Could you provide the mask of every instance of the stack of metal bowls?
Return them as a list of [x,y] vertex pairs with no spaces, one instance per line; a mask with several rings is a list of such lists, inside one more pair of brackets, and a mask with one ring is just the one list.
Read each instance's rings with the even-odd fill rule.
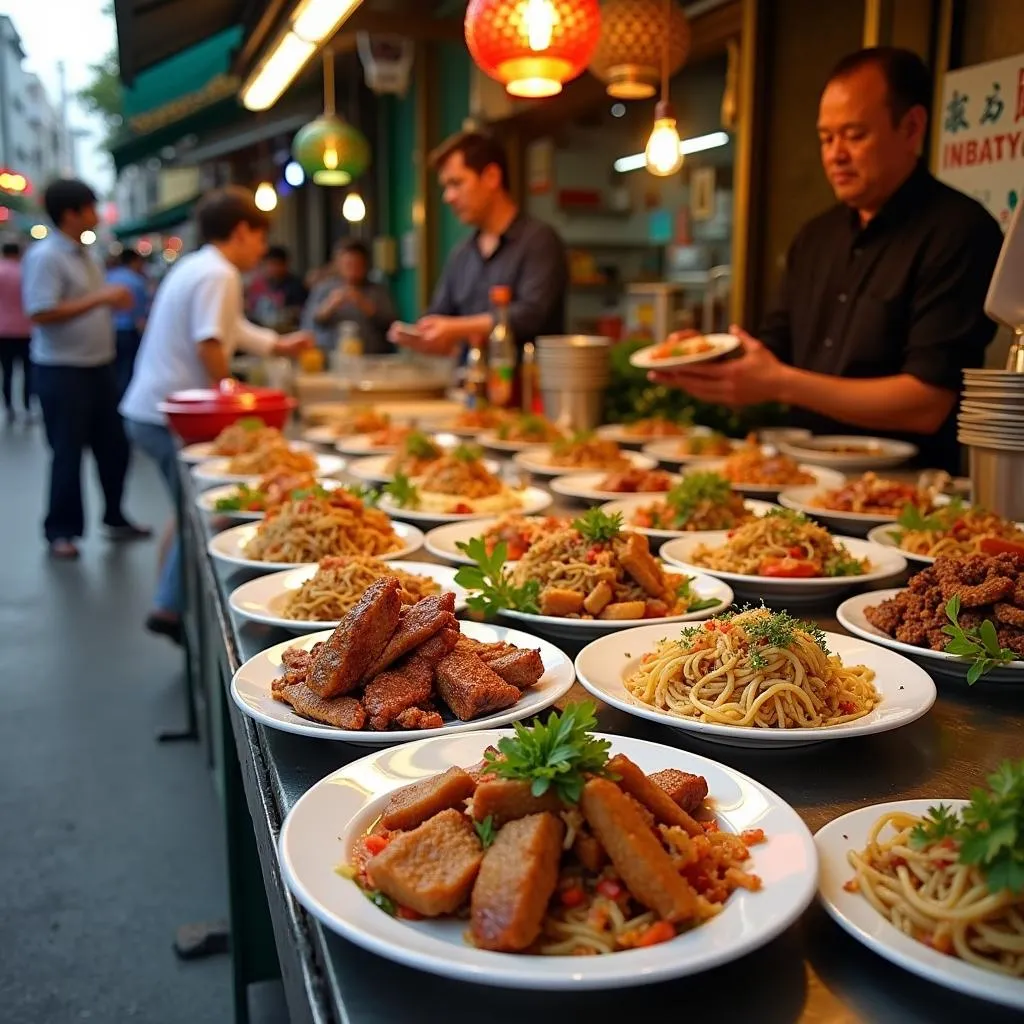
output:
[[958,422],[958,440],[969,448],[969,463],[974,503],[1014,521],[1024,520],[1024,373],[1007,370],[968,369],[964,371],[964,387]]
[[592,430],[601,423],[604,403],[604,396],[610,380],[610,362],[611,338],[595,336],[539,336],[536,343],[536,361],[545,416],[576,431]]

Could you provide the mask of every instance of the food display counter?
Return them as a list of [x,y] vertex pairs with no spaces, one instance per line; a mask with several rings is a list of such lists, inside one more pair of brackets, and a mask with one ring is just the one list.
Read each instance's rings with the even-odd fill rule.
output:
[[[283,631],[241,622],[229,609],[228,594],[254,574],[225,568],[207,555],[207,540],[224,525],[196,508],[194,483],[183,464],[189,682],[222,791],[230,878],[231,931],[236,1021],[247,1021],[246,986],[280,975],[293,1023],[400,1024],[421,1021],[563,1024],[568,1020],[618,1021],[711,1011],[718,1019],[769,1022],[897,1021],[905,1024],[984,1019],[991,1024],[1020,1020],[1015,1011],[950,991],[902,970],[846,935],[815,902],[794,926],[763,948],[708,972],[674,981],[607,991],[537,991],[502,989],[448,980],[398,965],[330,933],[298,904],[283,882],[276,844],[284,817],[310,786],[337,768],[366,754],[369,748],[306,738],[264,727],[239,712],[227,692],[233,672],[246,660],[290,635]],[[698,753],[752,776],[794,806],[812,832],[849,810],[899,798],[963,798],[1006,758],[1024,758],[1024,708],[1019,687],[981,682],[973,687],[938,679],[939,697],[929,714],[904,728],[875,735],[790,749],[747,749],[712,743],[604,706],[598,712],[603,732],[647,739]],[[840,632],[833,603],[798,610],[828,630]],[[552,512],[577,512],[580,507],[557,497]],[[589,697],[578,683],[560,704]],[[556,639],[565,654],[575,658],[580,646]],[[434,561],[425,550],[413,557]]]

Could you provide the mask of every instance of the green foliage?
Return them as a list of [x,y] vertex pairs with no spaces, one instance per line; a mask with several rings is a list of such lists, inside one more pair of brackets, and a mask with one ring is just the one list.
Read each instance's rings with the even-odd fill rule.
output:
[[713,506],[722,505],[728,500],[731,494],[731,483],[715,472],[696,472],[683,476],[679,484],[670,489],[665,496],[665,501],[672,510],[674,515],[673,524],[677,527],[684,526],[698,506],[705,502]]
[[947,603],[945,611],[949,624],[942,627],[942,632],[951,638],[944,647],[944,652],[973,660],[967,674],[967,682],[971,685],[997,665],[1018,660],[1015,651],[1000,646],[995,625],[990,619],[984,620],[979,627],[964,628],[959,625],[960,598],[955,594]]
[[533,614],[539,614],[539,581],[531,580],[521,587],[514,585],[503,569],[507,558],[507,545],[503,542],[498,543],[492,553],[488,555],[483,538],[475,537],[466,542],[457,542],[457,547],[475,564],[460,567],[455,576],[455,582],[468,590],[475,591],[467,600],[467,606],[473,611],[491,616],[502,610],[512,610]]
[[392,480],[384,488],[384,492],[390,496],[398,507],[414,509],[418,507],[420,502],[418,490],[404,473],[397,472]]
[[484,850],[488,849],[494,842],[498,831],[494,827],[494,820],[493,815],[489,815],[481,821],[474,821],[474,828]]
[[600,543],[612,541],[621,534],[623,526],[623,517],[621,513],[608,514],[603,512],[600,508],[595,506],[589,509],[582,516],[572,521],[572,527],[586,540],[592,543]]

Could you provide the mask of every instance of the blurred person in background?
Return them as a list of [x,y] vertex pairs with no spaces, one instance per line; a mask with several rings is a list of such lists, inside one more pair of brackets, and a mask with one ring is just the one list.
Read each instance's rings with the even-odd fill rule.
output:
[[302,279],[291,271],[289,251],[284,247],[277,244],[268,248],[262,262],[261,269],[252,279],[246,291],[246,310],[253,323],[279,330],[288,330],[298,325],[308,292]]
[[[214,387],[230,376],[230,359],[237,348],[262,357],[295,355],[312,345],[312,339],[305,331],[283,336],[270,329],[252,324],[245,318],[242,276],[256,267],[267,250],[268,216],[256,207],[252,193],[240,187],[229,187],[209,192],[197,206],[196,215],[202,248],[179,259],[166,275],[156,293],[142,339],[134,374],[119,408],[130,440],[157,463],[176,508],[180,499],[176,443],[158,406],[166,396],[178,390]],[[180,542],[173,520],[165,532],[159,580],[153,607],[144,624],[148,630],[180,644],[182,608]]]
[[80,554],[75,542],[85,531],[80,467],[84,448],[92,449],[105,501],[104,521],[109,539],[120,541],[148,538],[152,531],[129,522],[121,508],[130,450],[117,409],[118,398],[115,365],[115,339],[112,311],[131,309],[132,294],[125,286],[105,283],[103,270],[80,241],[83,231],[94,231],[99,222],[95,194],[85,182],[61,178],[47,186],[42,201],[55,229],[29,249],[23,262],[22,292],[24,309],[33,324],[30,352],[33,368],[33,385],[41,405],[48,443],[52,452],[48,509],[43,525],[51,557],[74,560]]
[[149,308],[149,286],[144,271],[144,260],[140,253],[131,248],[124,248],[121,253],[116,265],[107,271],[106,279],[109,284],[122,285],[132,293],[133,305],[128,309],[117,311],[114,316],[116,348],[116,362],[118,401],[123,396],[131,378]]
[[312,291],[304,309],[302,327],[314,331],[317,346],[326,353],[334,350],[340,324],[347,321],[357,324],[365,354],[380,354],[393,351],[386,338],[388,329],[396,317],[388,287],[368,280],[371,253],[361,241],[349,239],[336,243],[331,274],[322,278]]
[[32,421],[32,392],[29,350],[32,325],[23,309],[21,292],[22,284],[21,249],[17,242],[5,242],[0,250],[0,373],[2,377],[2,391],[7,423],[12,425],[16,419],[14,400],[14,381],[15,367],[20,364],[22,408],[27,422]]

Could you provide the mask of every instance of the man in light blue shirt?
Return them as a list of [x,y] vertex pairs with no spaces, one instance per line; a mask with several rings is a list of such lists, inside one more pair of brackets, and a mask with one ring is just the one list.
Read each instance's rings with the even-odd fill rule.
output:
[[86,183],[65,178],[52,183],[44,192],[44,205],[54,227],[46,239],[32,246],[23,260],[23,308],[33,324],[30,349],[34,381],[52,454],[49,499],[44,531],[52,558],[75,559],[80,554],[74,542],[85,533],[80,470],[84,448],[92,449],[105,501],[104,523],[111,540],[131,540],[150,536],[151,530],[131,524],[122,512],[122,498],[130,451],[117,410],[114,331],[111,310],[131,308],[132,294],[123,286],[105,284],[103,272],[79,240],[83,232],[97,227],[96,196]]
[[115,368],[117,377],[118,401],[122,398],[131,378],[148,312],[150,299],[147,279],[143,271],[144,261],[140,253],[130,248],[125,248],[120,255],[119,264],[108,271],[106,277],[107,283],[126,287],[130,291],[133,300],[130,308],[117,310],[114,315],[116,350]]

